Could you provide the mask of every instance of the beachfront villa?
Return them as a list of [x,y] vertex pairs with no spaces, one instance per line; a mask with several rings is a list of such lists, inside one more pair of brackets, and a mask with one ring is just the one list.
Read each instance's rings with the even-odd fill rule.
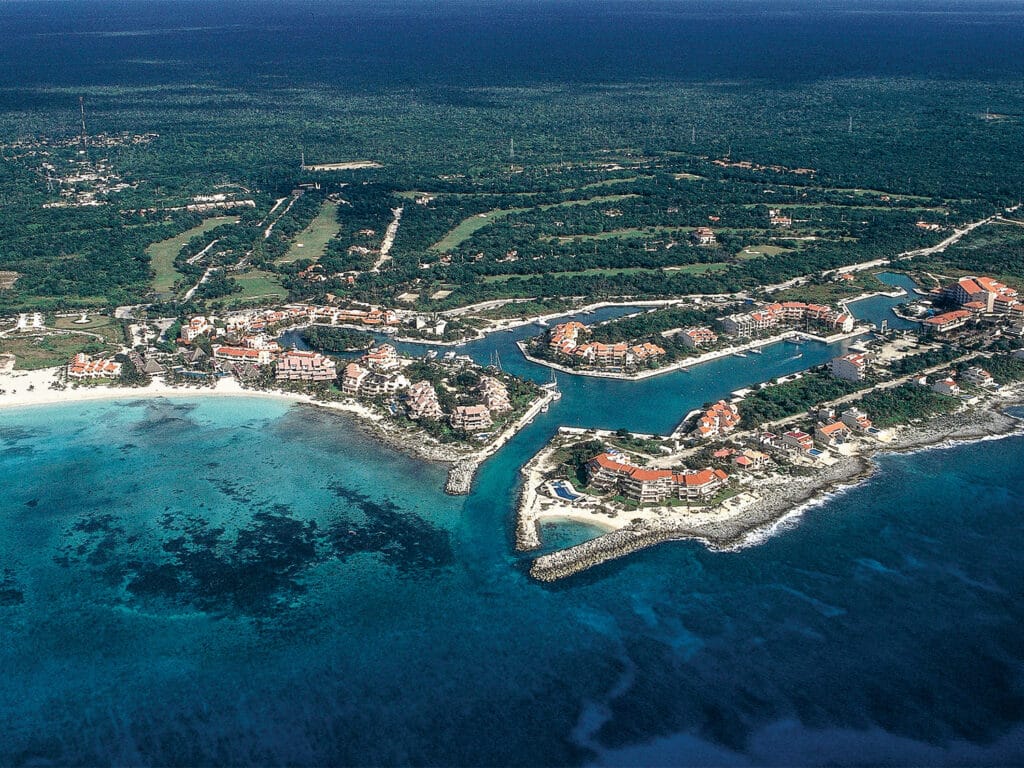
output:
[[491,427],[493,423],[490,412],[485,405],[457,406],[452,413],[450,419],[451,426],[456,429],[460,429],[468,432],[479,431]]
[[94,379],[108,379],[117,378],[122,373],[122,363],[100,358],[94,359],[83,353],[77,353],[67,366],[67,378],[79,380]]
[[781,446],[791,451],[802,453],[806,453],[813,449],[814,445],[814,438],[810,435],[800,430],[794,429],[783,434],[781,440]]
[[186,345],[190,344],[198,337],[202,335],[207,335],[212,338],[214,334],[215,328],[213,322],[214,318],[208,318],[204,316],[197,316],[191,318],[188,323],[182,325],[179,335],[179,343]]
[[814,441],[826,447],[835,447],[846,443],[852,435],[851,430],[843,421],[822,425],[818,425],[815,429]]
[[335,361],[319,353],[291,350],[281,355],[277,361],[276,372],[276,380],[281,381],[333,381],[338,376]]
[[951,396],[959,395],[961,391],[959,386],[952,376],[947,377],[936,381],[931,384],[931,390],[936,393]]
[[790,325],[817,325],[832,331],[852,332],[854,327],[854,318],[848,312],[836,310],[828,306],[792,301],[764,305],[751,312],[734,314],[717,319],[721,327],[729,335],[749,336],[757,332],[769,330],[776,327]]
[[444,414],[433,385],[428,381],[420,381],[411,385],[406,393],[406,401],[410,418],[417,420],[425,419],[430,420],[440,420]]
[[363,383],[368,377],[370,372],[357,363],[348,363],[344,371],[342,379],[342,390],[344,394],[352,396],[357,396]]
[[988,387],[993,387],[997,385],[990,373],[979,366],[972,366],[961,372],[960,377],[964,382],[975,386]]
[[695,427],[695,431],[699,437],[706,439],[725,434],[736,429],[740,423],[740,416],[736,405],[721,400],[711,406],[699,416]]
[[711,469],[674,471],[670,470],[653,470],[636,466],[623,461],[619,455],[614,455],[606,452],[593,457],[587,464],[588,483],[595,488],[606,491],[616,491],[627,498],[642,504],[659,502],[672,498],[693,501],[705,499],[713,495],[728,482],[728,476],[724,471]]
[[841,414],[841,422],[856,432],[866,432],[872,428],[872,422],[868,416],[861,410],[855,407],[851,407]]
[[867,355],[863,353],[852,353],[834,358],[829,363],[829,369],[833,376],[836,378],[848,381],[860,381],[865,378],[867,369]]

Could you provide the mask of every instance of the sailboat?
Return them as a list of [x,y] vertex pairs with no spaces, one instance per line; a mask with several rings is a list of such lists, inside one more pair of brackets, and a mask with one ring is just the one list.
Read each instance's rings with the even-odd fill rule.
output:
[[[558,400],[561,398],[562,394],[559,389],[557,379],[553,369],[551,372],[551,377],[550,381],[542,385],[542,387],[550,392],[553,400]],[[546,402],[540,411],[545,412],[548,410],[548,405]]]

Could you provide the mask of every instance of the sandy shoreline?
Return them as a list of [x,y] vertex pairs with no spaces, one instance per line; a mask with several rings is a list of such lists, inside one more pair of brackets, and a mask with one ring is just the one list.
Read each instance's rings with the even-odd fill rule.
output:
[[[233,378],[227,377],[217,380],[214,386],[171,385],[158,378],[146,387],[98,386],[85,386],[51,389],[50,384],[57,380],[61,367],[31,371],[17,371],[0,375],[0,388],[6,391],[0,395],[0,410],[100,401],[160,398],[253,397],[323,408],[350,416],[354,425],[394,449],[423,460],[463,467],[470,472],[469,482],[476,469],[493,451],[489,451],[490,445],[474,450],[463,450],[430,441],[421,433],[416,433],[413,440],[409,431],[390,424],[379,414],[362,404],[351,400],[341,401],[319,400],[308,394],[271,390],[250,389],[242,386]],[[498,438],[503,445],[512,436],[504,434]]]
[[[1003,409],[1021,404],[1024,392],[1020,388],[1008,392],[988,410],[975,409],[939,417],[920,427],[902,429],[892,442],[854,456],[844,456],[832,466],[805,477],[780,476],[759,483],[749,490],[758,494],[757,502],[738,505],[729,510],[689,514],[683,519],[655,519],[649,516],[587,542],[536,558],[531,568],[531,575],[541,581],[553,581],[570,576],[599,564],[666,541],[693,539],[716,551],[736,550],[761,542],[781,525],[802,515],[806,510],[822,503],[833,493],[859,485],[875,473],[879,465],[872,459],[883,454],[915,452],[985,439],[994,439],[1024,433],[1024,421],[1005,414]],[[516,531],[517,549],[526,550],[540,547],[538,527],[541,522],[563,516],[562,510],[551,510],[546,514],[527,516],[522,513],[536,499],[527,490],[540,477],[536,469],[528,470],[527,486],[521,498]]]

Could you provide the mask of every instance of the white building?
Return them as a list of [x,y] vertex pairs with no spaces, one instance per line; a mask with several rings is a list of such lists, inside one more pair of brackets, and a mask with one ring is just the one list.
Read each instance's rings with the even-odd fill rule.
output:
[[834,358],[830,361],[829,366],[830,371],[834,377],[844,380],[851,381],[860,381],[865,378],[867,366],[867,356],[862,353],[851,353],[838,357]]

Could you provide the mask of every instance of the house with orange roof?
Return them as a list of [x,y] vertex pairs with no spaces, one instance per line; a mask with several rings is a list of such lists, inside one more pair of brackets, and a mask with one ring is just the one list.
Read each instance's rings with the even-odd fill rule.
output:
[[781,438],[781,446],[787,449],[803,453],[810,451],[814,446],[814,440],[812,436],[800,430],[793,429],[783,434]]
[[814,438],[814,441],[826,447],[835,447],[844,444],[851,438],[852,434],[851,429],[841,421],[816,426]]
[[705,439],[718,436],[735,430],[740,425],[740,416],[736,405],[720,400],[699,415],[694,430],[698,436]]
[[691,233],[690,238],[692,242],[698,245],[703,246],[716,244],[717,240],[715,233],[710,227],[696,227]]
[[971,366],[963,371],[960,375],[963,381],[974,386],[991,387],[998,386],[989,372],[979,366]]
[[843,412],[840,417],[841,421],[851,429],[857,432],[866,432],[872,427],[872,423],[869,417],[861,410],[855,407],[851,407]]

